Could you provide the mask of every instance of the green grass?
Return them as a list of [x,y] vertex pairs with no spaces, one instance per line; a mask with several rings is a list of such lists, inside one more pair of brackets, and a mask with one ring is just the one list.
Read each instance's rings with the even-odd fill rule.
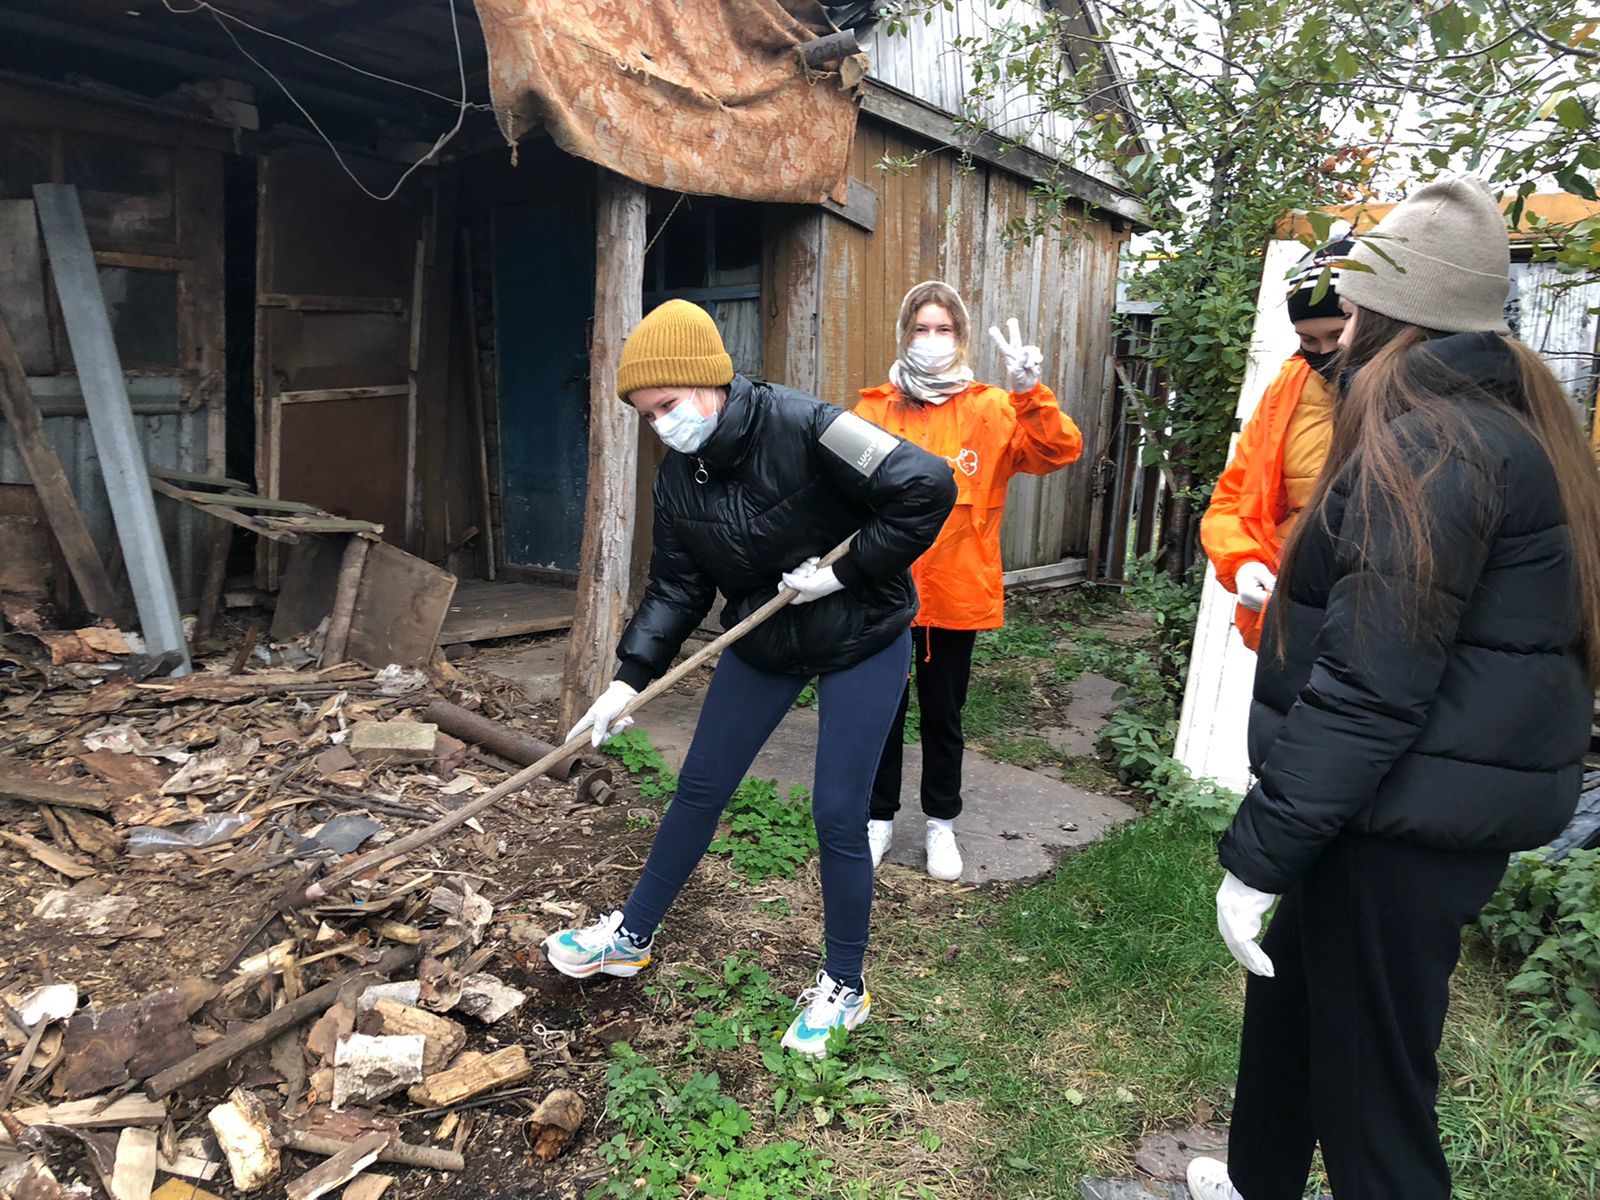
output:
[[[1084,1174],[1127,1174],[1138,1138],[1152,1128],[1186,1125],[1213,1110],[1226,1112],[1234,1078],[1244,979],[1214,931],[1215,837],[1191,817],[1141,820],[1065,863],[1051,879],[1003,897],[973,896],[957,920],[879,925],[876,956],[895,963],[873,977],[893,1021],[886,1052],[893,1064],[923,1090],[951,1086],[944,1067],[958,1062],[967,1077],[952,1091],[980,1102],[995,1147],[987,1156],[981,1193],[1022,1198],[1072,1196]],[[1600,1194],[1600,1062],[1554,1044],[1505,996],[1505,975],[1471,954],[1456,981],[1455,1005],[1442,1053],[1441,1121],[1461,1200],[1578,1200]]]
[[1243,986],[1215,932],[1211,879],[1216,872],[1211,836],[1174,822],[1144,821],[1068,861],[1052,879],[1001,899],[976,896],[962,920],[878,930],[879,953],[926,964],[928,973],[900,971],[881,985],[903,1025],[890,1046],[896,1065],[916,1081],[930,1063],[959,1060],[971,1071],[971,1087],[1006,1138],[989,1165],[992,1192],[1015,1197],[1074,1196],[1083,1174],[1127,1170],[1134,1137],[1150,1124],[1190,1122],[1200,1102],[1223,1106],[1233,1079]]

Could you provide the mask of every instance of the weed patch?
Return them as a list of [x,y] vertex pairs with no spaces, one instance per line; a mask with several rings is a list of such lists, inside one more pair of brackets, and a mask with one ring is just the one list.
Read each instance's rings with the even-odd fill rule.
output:
[[607,1115],[621,1124],[622,1130],[601,1147],[601,1157],[614,1168],[611,1177],[587,1192],[590,1200],[611,1197],[633,1200],[676,1200],[690,1194],[750,1200],[767,1200],[815,1194],[831,1184],[831,1164],[794,1139],[759,1143],[750,1111],[722,1091],[718,1074],[694,1074],[676,1085],[623,1042],[612,1048],[616,1060],[607,1072]]
[[730,855],[735,871],[756,884],[770,877],[792,879],[798,867],[816,852],[818,843],[807,790],[797,785],[791,789],[786,799],[780,796],[775,781],[748,779],[738,788],[725,813],[729,831],[712,842],[709,850]]

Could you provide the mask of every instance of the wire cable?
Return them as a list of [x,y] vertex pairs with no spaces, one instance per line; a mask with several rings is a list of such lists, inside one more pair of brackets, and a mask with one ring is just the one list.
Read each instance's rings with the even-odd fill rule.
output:
[[460,131],[467,111],[477,106],[469,102],[462,43],[454,0],[444,0],[449,9],[460,83],[460,98],[456,100],[441,96],[458,108],[454,125],[435,140],[428,152],[407,168],[386,193],[375,192],[356,175],[335,143],[308,109],[279,77],[244,46],[228,24],[229,20],[365,75],[436,96],[440,94],[366,71],[279,35],[269,33],[225,12],[207,0],[198,0],[192,9],[175,8],[172,0],[162,0],[169,13],[181,16],[205,12],[210,14],[238,51],[273,82],[327,146],[342,170],[363,193],[380,203],[391,200],[414,173],[438,154]]

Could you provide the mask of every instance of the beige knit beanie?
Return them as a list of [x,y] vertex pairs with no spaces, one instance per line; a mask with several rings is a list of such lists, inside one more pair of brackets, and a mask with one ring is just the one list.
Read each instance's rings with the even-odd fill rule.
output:
[[1509,238],[1502,211],[1481,180],[1471,176],[1453,176],[1428,183],[1393,209],[1368,236],[1359,239],[1348,260],[1358,266],[1341,272],[1338,288],[1341,298],[1399,321],[1448,332],[1476,331],[1509,333],[1503,314],[1509,287]]

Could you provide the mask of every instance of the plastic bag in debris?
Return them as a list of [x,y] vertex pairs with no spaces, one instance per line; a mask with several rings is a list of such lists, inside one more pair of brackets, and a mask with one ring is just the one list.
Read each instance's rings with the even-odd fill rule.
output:
[[374,681],[378,686],[380,694],[391,697],[403,695],[428,687],[429,679],[425,672],[415,669],[407,669],[397,664],[389,664],[374,676]]
[[203,848],[230,838],[248,823],[249,819],[246,815],[231,813],[217,813],[185,826],[164,828],[142,826],[129,829],[126,841],[126,853],[136,856],[151,855],[185,849]]

